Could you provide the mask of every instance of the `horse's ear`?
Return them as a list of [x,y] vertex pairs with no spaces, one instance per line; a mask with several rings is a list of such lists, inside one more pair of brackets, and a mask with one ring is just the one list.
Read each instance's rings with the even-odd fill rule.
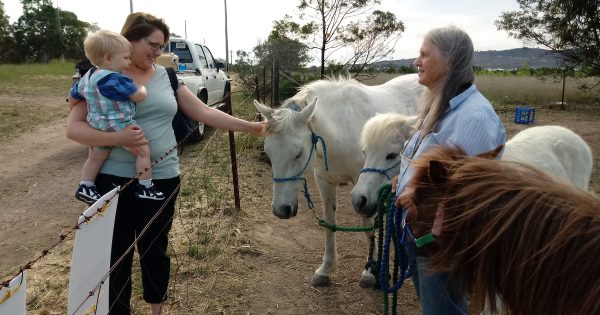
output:
[[429,162],[429,166],[428,173],[429,177],[434,184],[441,184],[445,183],[448,179],[448,170],[446,166],[442,161],[434,160],[430,160]]
[[260,103],[256,100],[254,100],[254,104],[257,109],[265,119],[270,120],[272,117],[273,109],[270,108]]
[[493,150],[477,155],[477,157],[495,160],[502,151],[504,147],[504,145],[500,145]]
[[301,113],[301,117],[304,122],[308,123],[310,120],[313,114],[316,107],[317,99],[319,98],[315,98],[311,103],[302,109]]

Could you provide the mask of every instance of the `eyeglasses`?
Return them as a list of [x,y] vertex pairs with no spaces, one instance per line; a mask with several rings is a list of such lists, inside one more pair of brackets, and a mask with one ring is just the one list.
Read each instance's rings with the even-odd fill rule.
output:
[[162,45],[158,43],[154,42],[152,42],[146,38],[143,38],[149,45],[154,52],[162,51],[166,46],[167,45]]

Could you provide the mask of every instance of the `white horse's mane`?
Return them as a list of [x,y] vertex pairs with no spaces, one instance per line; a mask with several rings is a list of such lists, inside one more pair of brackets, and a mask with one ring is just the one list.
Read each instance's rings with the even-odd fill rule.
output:
[[[387,113],[383,114],[378,114],[367,121],[362,130],[360,141],[362,149],[365,150],[367,147],[384,149],[383,146],[386,146],[393,142],[400,137],[399,135],[404,128],[408,128],[413,129],[413,122],[405,123],[413,117],[412,117],[396,113]],[[399,129],[400,126],[403,129]]]
[[[293,128],[293,123],[299,115],[299,111],[304,108],[318,96],[321,100],[328,98],[323,95],[337,91],[344,87],[362,84],[349,76],[340,76],[334,77],[329,77],[325,79],[312,82],[300,87],[299,91],[292,97],[284,101],[281,106],[273,111],[273,115],[267,124],[268,131],[276,132]],[[321,102],[319,106],[330,103],[328,102]]]

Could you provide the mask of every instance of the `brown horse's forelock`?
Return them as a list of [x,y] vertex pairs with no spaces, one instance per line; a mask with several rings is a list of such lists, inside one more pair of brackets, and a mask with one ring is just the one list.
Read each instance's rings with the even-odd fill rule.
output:
[[[427,160],[414,161],[413,167],[417,168],[415,178],[419,175],[421,184],[428,180],[428,160],[437,159],[445,162],[450,156],[455,162],[448,162],[449,179],[437,193],[445,206],[445,219],[441,234],[436,241],[435,251],[429,251],[432,271],[448,272],[451,280],[463,284],[469,292],[481,294],[475,297],[482,303],[484,296],[493,302],[496,294],[500,295],[509,310],[514,314],[600,314],[600,198],[591,193],[587,193],[525,165],[475,158],[457,159],[456,151],[448,149],[435,149],[424,156]],[[426,203],[417,203],[419,214],[435,213],[437,206],[432,204],[426,209]]]

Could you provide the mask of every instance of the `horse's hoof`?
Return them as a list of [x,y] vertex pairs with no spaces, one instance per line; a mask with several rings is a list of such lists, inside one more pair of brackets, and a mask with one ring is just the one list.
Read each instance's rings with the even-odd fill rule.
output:
[[364,289],[372,289],[376,287],[377,285],[377,281],[373,275],[370,275],[370,277],[366,277],[364,276],[360,277],[360,281],[358,283],[359,286]]
[[315,287],[320,287],[329,286],[331,283],[331,278],[327,276],[319,275],[315,274],[313,277],[312,281],[312,285]]
[[372,274],[368,272],[364,272],[359,282],[359,286],[362,288],[376,288],[377,283],[376,278]]

